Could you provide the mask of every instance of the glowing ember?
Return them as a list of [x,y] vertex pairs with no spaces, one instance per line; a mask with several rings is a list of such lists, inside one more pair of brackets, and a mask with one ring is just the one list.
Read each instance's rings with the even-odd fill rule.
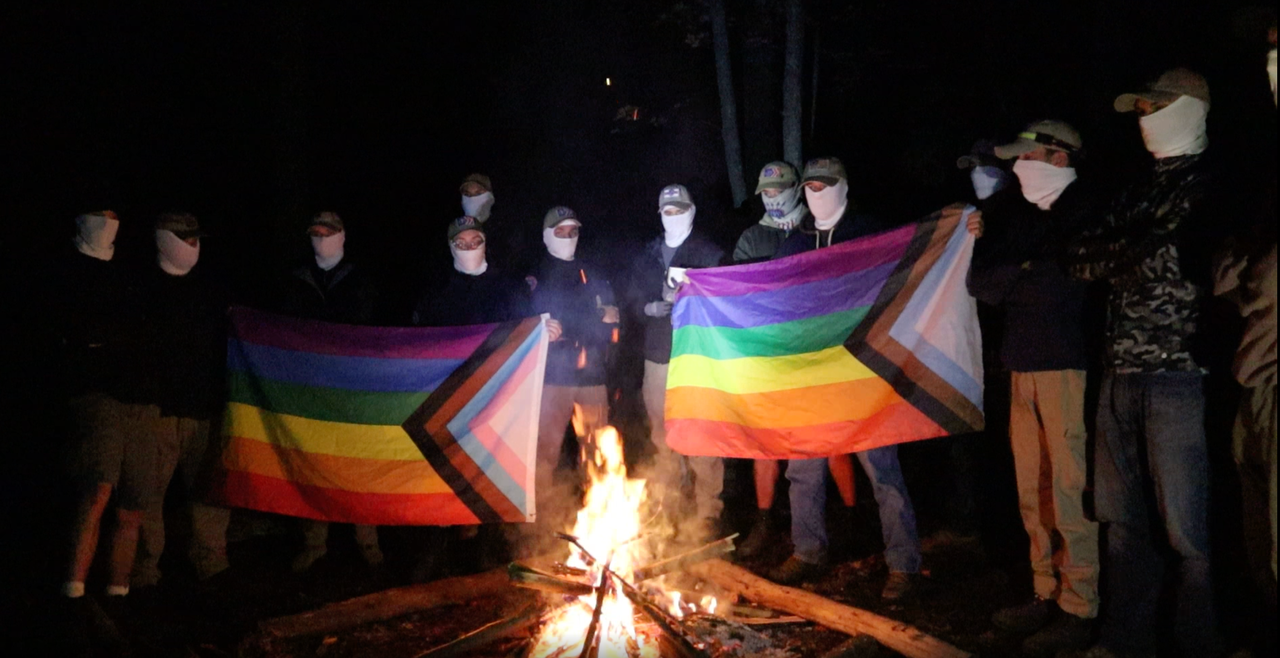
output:
[[[596,431],[590,446],[585,449],[585,461],[590,480],[583,508],[578,512],[572,532],[591,557],[574,546],[565,564],[587,570],[592,583],[608,587],[602,606],[597,635],[600,656],[658,656],[657,643],[636,632],[634,611],[631,602],[623,595],[613,577],[604,572],[606,561],[610,570],[621,578],[630,579],[634,568],[650,560],[641,541],[635,541],[641,533],[640,508],[645,499],[645,480],[627,478],[621,439],[613,426]],[[558,610],[544,627],[531,654],[532,658],[575,657],[581,654],[597,600],[593,593]]]

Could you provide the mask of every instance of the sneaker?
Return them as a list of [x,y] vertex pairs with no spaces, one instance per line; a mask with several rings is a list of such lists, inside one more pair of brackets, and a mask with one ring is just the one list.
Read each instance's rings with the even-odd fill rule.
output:
[[992,615],[992,623],[1001,630],[1018,635],[1028,635],[1042,628],[1049,620],[1056,608],[1056,604],[1048,600],[1037,597],[1028,603],[1001,609]]
[[793,555],[783,563],[767,572],[766,577],[773,582],[783,585],[795,585],[812,579],[825,572],[826,568],[823,564],[804,561]]
[[1094,620],[1084,618],[1068,613],[1059,613],[1052,621],[1023,641],[1022,650],[1024,655],[1035,657],[1051,657],[1062,651],[1079,650],[1090,646],[1093,636]]
[[315,562],[326,555],[327,551],[326,547],[308,547],[296,556],[291,565],[291,568],[294,573],[303,573],[309,570]]
[[775,541],[773,523],[771,510],[757,510],[757,515],[745,540],[736,546],[735,555],[742,558],[750,559],[758,556]]
[[889,575],[881,594],[882,600],[889,601],[895,601],[900,600],[907,596],[915,587],[915,581],[919,574],[895,571],[892,571]]

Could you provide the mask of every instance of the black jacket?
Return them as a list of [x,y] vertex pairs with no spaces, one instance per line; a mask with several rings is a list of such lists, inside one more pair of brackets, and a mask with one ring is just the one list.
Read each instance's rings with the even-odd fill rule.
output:
[[368,324],[372,318],[376,300],[376,287],[360,268],[345,259],[329,271],[322,270],[313,264],[295,269],[284,278],[277,293],[273,310],[294,317],[355,325]]
[[968,289],[977,300],[1004,308],[1004,325],[1000,356],[1006,368],[1017,373],[1073,369],[1082,370],[1087,367],[1084,324],[1084,307],[1087,284],[1066,274],[1060,263],[1068,242],[1097,221],[1097,197],[1086,181],[1078,180],[1069,186],[1047,212],[1028,202],[1016,187],[1001,192],[989,199],[983,213],[986,234],[977,241],[968,279]]
[[145,324],[136,289],[116,261],[103,261],[83,254],[68,246],[54,257],[46,273],[36,276],[27,292],[30,302],[23,304],[32,334],[44,347],[41,352],[48,354],[58,394],[72,396],[104,392],[126,402],[140,402],[141,386],[146,374],[136,358],[144,345],[143,328]]
[[[627,309],[639,319],[645,333],[644,358],[648,361],[664,364],[669,362],[672,343],[672,326],[670,316],[652,317],[644,315],[644,306],[650,302],[662,300],[666,271],[662,254],[663,238],[659,237],[650,242],[633,265],[627,296]],[[670,266],[685,268],[707,268],[721,265],[725,255],[722,249],[695,231],[682,243],[673,256]]]
[[846,209],[845,213],[833,229],[825,231],[817,229],[814,218],[810,215],[788,237],[779,248],[774,257],[779,258],[799,254],[877,233],[890,228],[878,218]]
[[421,326],[458,326],[504,322],[534,316],[530,301],[529,286],[523,279],[504,274],[491,265],[483,274],[472,276],[452,269],[442,286],[429,288],[420,297],[412,317],[412,323]]
[[546,256],[535,273],[536,285],[532,293],[533,309],[536,313],[548,313],[563,325],[562,339],[550,344],[545,379],[546,384],[568,386],[596,386],[606,384],[606,353],[618,324],[604,324],[600,307],[616,305],[611,286],[598,269],[579,259],[569,262]]
[[140,293],[146,316],[146,349],[141,356],[148,372],[147,385],[148,401],[158,404],[163,415],[210,420],[219,412],[224,401],[228,298],[224,289],[210,281],[199,266],[185,276],[173,276],[154,266],[142,277]]
[[788,236],[790,231],[758,223],[743,231],[734,249],[733,258],[733,263],[747,263],[764,261],[771,259]]

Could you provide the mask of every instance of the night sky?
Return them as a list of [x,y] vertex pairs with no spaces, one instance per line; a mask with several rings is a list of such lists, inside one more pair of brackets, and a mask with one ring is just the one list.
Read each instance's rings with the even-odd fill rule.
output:
[[[189,209],[210,227],[203,256],[243,291],[307,255],[299,228],[316,209],[335,209],[348,221],[350,256],[375,265],[388,289],[408,298],[448,261],[442,226],[458,214],[457,182],[473,169],[491,175],[497,197],[493,259],[524,267],[539,255],[540,216],[553,204],[571,205],[585,218],[584,249],[620,255],[659,229],[652,196],[667,182],[684,182],[699,203],[699,225],[727,246],[760,215],[758,200],[733,212],[723,158],[709,24],[700,3],[646,0],[629,2],[153,3],[91,9],[41,3],[7,18],[6,125],[15,143],[4,151],[10,217],[2,248],[11,266],[61,245],[85,204],[109,204],[123,215],[122,258],[149,261],[150,217],[159,210]],[[992,0],[923,4],[884,1],[806,3],[805,156],[834,154],[847,162],[855,203],[900,223],[966,196],[966,180],[952,165],[977,137],[1007,138],[1028,121],[1049,116],[1065,118],[1082,129],[1094,173],[1110,181],[1144,156],[1133,120],[1110,111],[1113,96],[1176,64],[1205,71],[1214,87],[1214,146],[1239,142],[1225,119],[1266,110],[1261,38],[1243,39],[1230,2],[1019,2]],[[776,3],[731,0],[728,4],[746,179],[781,153],[781,72],[784,19]],[[613,121],[624,104],[640,107],[640,121]]]

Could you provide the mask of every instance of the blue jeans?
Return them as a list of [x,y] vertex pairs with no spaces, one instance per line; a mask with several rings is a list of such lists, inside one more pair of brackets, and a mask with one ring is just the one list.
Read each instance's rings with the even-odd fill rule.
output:
[[1097,422],[1097,443],[1095,455],[1095,503],[1098,520],[1104,523],[1107,553],[1101,642],[1112,649],[1147,653],[1157,649],[1156,616],[1165,565],[1157,546],[1166,542],[1176,555],[1179,578],[1174,625],[1182,655],[1211,658],[1222,653],[1213,603],[1208,516],[1209,475],[1204,419],[1203,377],[1197,373],[1167,372],[1163,373],[1106,374],[1101,385]]
[[[922,565],[913,507],[903,478],[896,445],[856,453],[871,483],[881,518],[886,563],[891,571],[917,573]],[[828,540],[825,525],[826,476],[828,469],[826,458],[789,460],[786,473],[790,486],[790,502],[792,514],[792,537],[795,557],[806,562],[821,563],[826,561]]]

